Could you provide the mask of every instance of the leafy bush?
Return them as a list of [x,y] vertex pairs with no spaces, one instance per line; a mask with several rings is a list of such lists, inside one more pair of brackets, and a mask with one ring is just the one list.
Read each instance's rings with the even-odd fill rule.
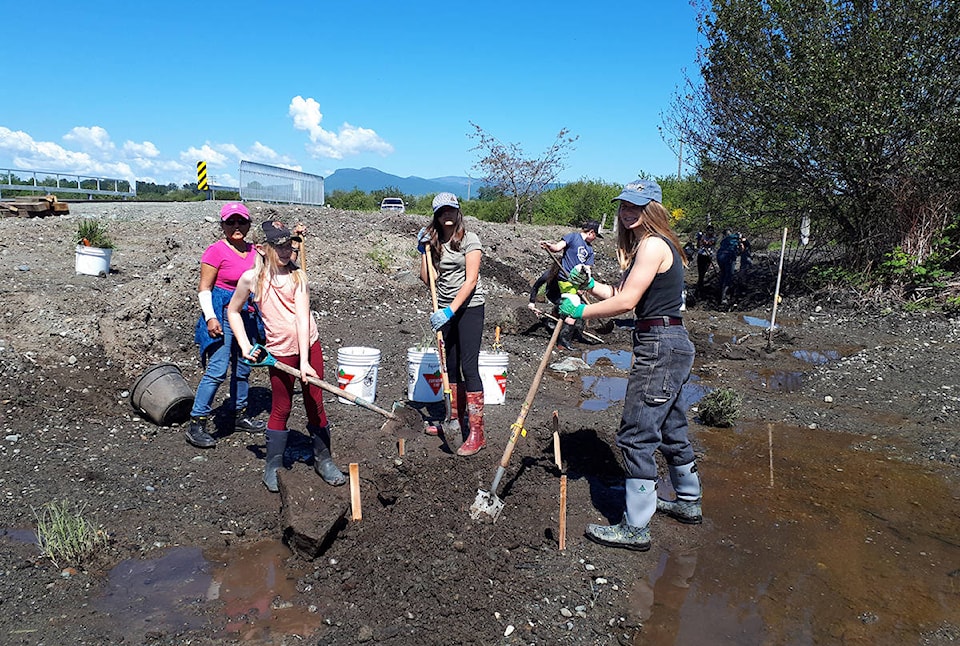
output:
[[607,229],[611,228],[617,207],[610,201],[619,194],[621,186],[590,180],[579,180],[545,192],[540,196],[534,209],[533,222],[537,224],[556,224],[576,226],[587,220],[603,221],[606,215]]
[[93,554],[97,549],[107,544],[107,535],[103,530],[94,526],[83,517],[84,507],[74,507],[65,501],[61,502],[55,501],[44,505],[39,512],[34,511],[37,522],[37,541],[42,553],[58,567],[69,564],[77,565]]
[[74,236],[74,244],[81,245],[104,249],[114,249],[114,244],[108,233],[106,225],[98,220],[92,220],[84,219],[78,225],[78,229]]
[[742,403],[742,397],[730,388],[719,388],[703,397],[698,406],[698,415],[701,423],[708,426],[723,427],[732,427],[740,414],[740,407]]

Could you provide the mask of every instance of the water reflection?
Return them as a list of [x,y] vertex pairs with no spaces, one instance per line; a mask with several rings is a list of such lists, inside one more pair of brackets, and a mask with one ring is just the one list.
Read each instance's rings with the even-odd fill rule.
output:
[[[770,321],[756,317],[747,315],[743,315],[743,320],[749,325],[758,327],[762,327],[769,330],[770,328]],[[773,329],[780,329],[780,324],[775,324]]]
[[288,601],[296,596],[295,584],[297,574],[284,567],[290,552],[281,542],[271,540],[204,551],[197,547],[176,547],[165,551],[155,558],[143,560],[133,559],[122,562],[109,572],[106,590],[95,602],[96,609],[106,614],[116,616],[126,637],[161,630],[179,632],[208,628],[208,620],[203,617],[211,603],[221,604],[225,632],[245,640],[260,640],[272,635],[296,635],[305,638],[319,627],[322,617]]
[[796,350],[791,355],[802,361],[815,365],[822,365],[830,362],[839,360],[841,354],[835,350],[813,351],[815,350]]
[[793,392],[800,389],[802,385],[803,372],[797,371],[761,370],[759,371],[746,371],[745,374],[748,380],[758,383],[763,389],[767,390],[785,392]]
[[611,350],[607,348],[600,348],[602,349],[590,350],[584,353],[584,360],[587,365],[593,367],[599,363],[608,362],[614,367],[624,371],[628,371],[632,365],[633,357],[632,351],[624,350]]
[[[704,525],[682,528],[687,545],[696,544],[693,558],[682,552],[663,552],[658,569],[631,591],[632,607],[638,614],[650,609],[635,644],[871,644],[942,643],[932,638],[942,626],[960,626],[960,571],[960,504],[955,492],[933,469],[888,459],[885,445],[872,446],[861,436],[748,421],[734,431],[702,428],[697,433],[706,450],[701,470],[704,485]],[[654,550],[671,548],[656,541],[670,518],[653,517]]]
[[622,377],[582,376],[582,382],[581,391],[590,397],[580,404],[580,409],[597,411],[609,408],[613,403],[624,401],[627,387],[627,377]]

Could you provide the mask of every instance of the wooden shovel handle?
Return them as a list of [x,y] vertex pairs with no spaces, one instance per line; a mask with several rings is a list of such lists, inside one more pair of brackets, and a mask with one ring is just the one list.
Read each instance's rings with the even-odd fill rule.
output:
[[527,415],[531,407],[546,368],[550,361],[552,352],[556,344],[564,323],[560,320],[555,327],[553,334],[545,351],[517,418],[511,429],[511,435],[499,464],[501,468],[505,469],[509,463],[511,456],[521,432]]
[[[451,421],[453,414],[451,400],[452,395],[450,383],[446,365],[444,340],[442,332],[439,329],[436,334],[436,340],[444,394],[445,410],[445,421]],[[423,255],[427,265],[428,281],[432,302],[433,312],[439,311],[436,283],[437,278],[436,269],[428,252]]]
[[[378,413],[392,420],[399,420],[398,416],[393,413],[382,408],[345,390],[328,383],[328,382],[307,375],[307,382],[320,388],[330,393],[335,394],[353,403]],[[288,365],[278,361],[271,366],[276,368],[299,379],[301,378],[301,374],[299,370]]]

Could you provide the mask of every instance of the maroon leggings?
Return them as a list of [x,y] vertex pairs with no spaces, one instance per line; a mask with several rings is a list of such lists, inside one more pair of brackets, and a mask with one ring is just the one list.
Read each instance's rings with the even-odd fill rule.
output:
[[[274,367],[269,367],[272,393],[272,406],[267,429],[280,431],[285,430],[291,410],[296,378]],[[327,427],[327,419],[324,409],[321,388],[311,384],[303,384],[304,405],[309,427]],[[309,348],[309,362],[322,380],[324,376],[324,367],[322,351],[319,340]],[[277,362],[299,369],[299,355],[275,356]]]

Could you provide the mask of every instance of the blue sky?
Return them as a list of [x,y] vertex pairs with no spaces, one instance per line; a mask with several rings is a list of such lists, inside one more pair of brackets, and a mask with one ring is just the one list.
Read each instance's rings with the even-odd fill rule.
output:
[[215,183],[236,184],[240,159],[284,166],[324,176],[339,168],[373,167],[403,177],[476,176],[471,121],[505,144],[517,143],[529,158],[543,154],[563,127],[578,137],[559,180],[588,179],[622,184],[644,173],[658,177],[677,173],[677,155],[663,142],[657,128],[686,75],[696,77],[696,13],[686,0],[641,0],[600,3],[499,1],[473,4],[419,0],[412,2],[180,2],[43,2],[41,17],[32,3],[1,0],[5,25],[29,27],[31,46],[7,48],[3,61],[8,92],[0,108],[0,168],[33,169],[181,184],[196,180],[196,161],[205,160]]

